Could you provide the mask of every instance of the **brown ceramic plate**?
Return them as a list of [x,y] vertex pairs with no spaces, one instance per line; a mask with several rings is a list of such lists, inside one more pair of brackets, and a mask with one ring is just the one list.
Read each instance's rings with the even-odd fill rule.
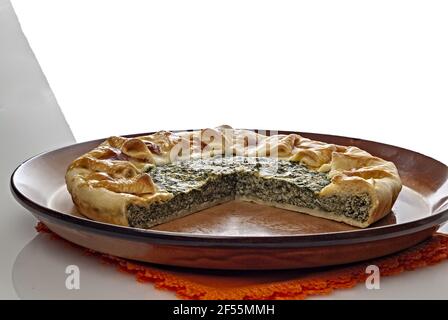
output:
[[11,176],[11,190],[17,200],[48,227],[63,238],[87,248],[125,258],[153,263],[198,268],[231,269],[287,269],[334,265],[354,262],[390,254],[414,245],[429,237],[448,217],[448,167],[440,162],[418,153],[398,147],[370,141],[322,134],[298,133],[309,138],[336,144],[357,146],[377,156],[393,161],[397,166],[405,186],[390,214],[369,228],[359,229],[343,224],[290,211],[241,202],[231,202],[146,230],[108,224],[90,220],[79,215],[76,211],[65,187],[64,177],[66,168],[72,160],[98,145],[103,139],[73,145],[35,156],[19,166]]

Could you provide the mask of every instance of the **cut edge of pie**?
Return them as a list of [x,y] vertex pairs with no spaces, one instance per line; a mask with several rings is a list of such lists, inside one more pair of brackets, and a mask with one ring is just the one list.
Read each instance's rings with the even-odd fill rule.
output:
[[[112,224],[142,228],[148,228],[233,199],[246,200],[300,212],[364,228],[377,221],[389,213],[402,187],[397,168],[392,162],[373,156],[365,151],[353,146],[342,146],[308,139],[296,134],[279,134],[267,135],[244,129],[233,129],[227,125],[218,128],[176,132],[162,131],[143,136],[130,138],[113,136],[109,138],[94,149],[79,157],[71,163],[66,173],[67,188],[79,212],[91,219]],[[150,207],[168,203],[177,199],[175,194],[154,181],[155,175],[151,176],[152,168],[175,164],[185,161],[200,161],[200,159],[211,159],[219,157],[267,158],[303,167],[298,169],[324,175],[328,178],[328,183],[317,191],[309,192],[309,187],[274,176],[277,181],[283,181],[287,190],[309,194],[310,203],[293,197],[281,197],[278,193],[274,194],[271,202],[262,196],[233,193],[226,194],[220,198],[212,196],[212,200],[185,206],[160,216],[152,217]],[[328,199],[334,199],[345,208],[331,211]],[[356,219],[350,215],[358,210],[356,206],[359,202],[359,210],[364,210],[362,219]],[[344,199],[352,199],[355,197],[368,200],[344,204]],[[137,223],[136,213],[150,220],[143,223]],[[268,179],[273,177],[253,170],[260,179]],[[203,199],[196,184],[193,188],[200,199]],[[207,179],[197,185],[207,188]],[[239,183],[236,178],[228,180],[228,184]],[[187,195],[180,199],[189,199]],[[252,172],[249,168],[244,172]]]

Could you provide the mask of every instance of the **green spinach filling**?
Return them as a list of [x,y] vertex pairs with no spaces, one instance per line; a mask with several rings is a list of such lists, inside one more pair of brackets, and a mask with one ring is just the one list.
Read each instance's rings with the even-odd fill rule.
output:
[[191,213],[212,205],[237,198],[243,198],[273,203],[320,210],[343,215],[364,222],[367,218],[371,203],[370,197],[366,194],[361,194],[346,196],[319,197],[318,193],[331,182],[327,174],[313,171],[298,163],[270,158],[226,157],[220,158],[198,159],[179,162],[150,168],[149,172],[153,180],[159,188],[173,194],[173,198],[168,201],[155,203],[145,206],[129,205],[127,212],[130,226],[142,228],[147,228],[167,221],[181,213]]

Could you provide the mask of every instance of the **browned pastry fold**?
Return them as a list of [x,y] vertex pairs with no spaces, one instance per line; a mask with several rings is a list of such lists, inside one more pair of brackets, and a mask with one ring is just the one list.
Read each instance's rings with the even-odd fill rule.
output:
[[161,131],[153,134],[134,138],[111,137],[97,147],[72,162],[66,173],[66,184],[74,202],[81,213],[92,219],[115,224],[128,225],[126,210],[130,204],[145,206],[156,202],[167,201],[173,197],[171,193],[161,190],[153,181],[147,172],[149,167],[162,165],[186,159],[204,158],[220,155],[229,156],[238,155],[248,157],[273,157],[294,162],[299,162],[311,170],[328,174],[332,182],[319,191],[319,197],[343,196],[357,194],[368,194],[372,202],[367,220],[362,222],[328,212],[322,212],[315,210],[299,210],[309,214],[343,222],[360,227],[366,227],[389,213],[401,189],[402,185],[397,169],[393,163],[371,155],[367,152],[356,147],[335,145],[308,139],[296,134],[265,135],[248,130],[233,129],[227,126],[217,128],[178,132]]

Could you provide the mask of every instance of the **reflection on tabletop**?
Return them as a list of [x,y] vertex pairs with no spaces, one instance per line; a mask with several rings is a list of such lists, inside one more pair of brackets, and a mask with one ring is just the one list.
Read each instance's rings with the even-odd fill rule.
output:
[[[174,293],[156,289],[151,284],[138,283],[132,275],[119,272],[113,266],[101,263],[97,257],[85,254],[77,248],[62,241],[56,241],[47,234],[37,234],[20,252],[16,258],[13,269],[12,278],[17,295],[23,299],[163,299],[175,299]],[[400,298],[405,299],[424,298],[428,299],[446,297],[442,292],[448,285],[448,278],[445,274],[448,270],[448,263],[441,264],[410,272],[382,280],[381,290],[367,290],[362,286],[358,286],[349,290],[343,290],[335,292],[329,296],[313,297],[313,299],[387,299]],[[78,265],[80,272],[80,290],[68,290],[65,285],[67,277],[66,270],[69,265]],[[448,223],[439,230],[448,234]]]

